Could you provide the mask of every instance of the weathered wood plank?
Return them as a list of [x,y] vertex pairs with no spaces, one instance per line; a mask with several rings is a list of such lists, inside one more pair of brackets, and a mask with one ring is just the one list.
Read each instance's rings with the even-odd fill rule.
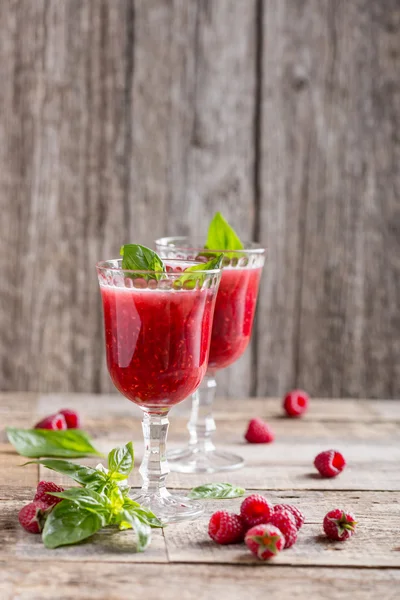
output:
[[389,600],[395,600],[400,579],[400,572],[396,569],[377,570],[373,569],[341,569],[338,577],[338,569],[320,568],[290,568],[270,565],[267,576],[263,568],[252,569],[250,574],[248,567],[235,565],[155,565],[141,564],[137,567],[131,564],[99,564],[58,562],[43,563],[24,561],[0,563],[0,592],[3,600],[39,600],[72,600],[119,600],[134,593],[149,600],[159,600],[161,586],[163,600],[176,600],[177,593],[182,600],[207,600],[217,597],[221,600],[241,598],[249,596],[266,595],[272,600],[279,600],[285,597],[334,600],[342,600],[351,596],[355,600],[375,600],[379,597]]
[[68,0],[62,2],[38,0],[8,1],[1,3],[2,42],[0,46],[0,79],[10,82],[0,96],[0,131],[2,139],[0,179],[0,205],[2,232],[0,239],[0,256],[2,277],[0,323],[1,339],[0,352],[2,389],[54,390],[99,389],[99,372],[103,355],[100,305],[94,269],[96,261],[115,253],[125,232],[124,209],[126,167],[124,156],[129,152],[125,143],[126,119],[125,103],[127,70],[126,50],[129,0],[106,2]]
[[13,487],[22,485],[36,487],[38,480],[39,471],[37,465],[28,465],[22,469],[21,466],[30,459],[22,457],[14,452],[13,448],[8,443],[6,444],[0,443],[0,465],[1,481],[4,486],[5,481],[8,486]]
[[[256,30],[256,0],[236,2],[229,0],[200,0],[197,5],[195,52],[195,87],[192,102],[191,138],[186,165],[186,194],[176,198],[172,205],[173,219],[167,224],[171,234],[182,233],[205,240],[208,224],[216,211],[220,209],[245,240],[252,240],[257,211],[256,200],[253,187],[255,154],[254,139],[255,94],[256,86],[255,60],[257,39]],[[232,368],[217,373],[217,378],[219,393],[249,395],[252,389],[252,353],[250,348]]]
[[29,534],[22,529],[17,519],[18,512],[25,502],[13,500],[5,500],[0,502],[0,559],[22,560],[55,561],[59,560],[81,562],[89,561],[104,562],[124,562],[137,563],[148,562],[153,563],[168,562],[162,530],[153,530],[151,546],[143,553],[136,552],[135,539],[133,531],[103,530],[96,534],[90,539],[72,547],[63,547],[52,550],[46,549],[42,542],[40,535]]
[[[344,492],[317,493],[313,492],[290,494],[268,493],[267,495],[274,503],[291,502],[305,512],[306,522],[300,532],[295,546],[279,554],[274,560],[274,564],[301,565],[348,566],[400,567],[398,532],[400,525],[400,516],[399,493],[379,493],[361,492],[357,494]],[[208,538],[207,529],[209,517],[215,510],[222,509],[238,513],[241,499],[222,501],[206,501],[206,515],[193,523],[184,523],[164,529],[168,555],[172,562],[183,562],[256,564],[260,562],[249,553],[242,544],[224,547],[216,544]],[[358,523],[357,533],[346,543],[329,541],[322,531],[322,522],[324,516],[331,508],[342,507],[355,513]],[[370,552],[372,538],[374,551]]]

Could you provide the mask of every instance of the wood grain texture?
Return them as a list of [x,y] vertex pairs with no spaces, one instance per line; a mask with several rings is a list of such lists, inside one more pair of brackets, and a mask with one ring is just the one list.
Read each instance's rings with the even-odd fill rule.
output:
[[281,394],[292,386],[305,386],[313,396],[392,397],[400,395],[400,321],[397,308],[400,302],[400,191],[399,96],[400,8],[397,0],[236,0],[112,0],[1,0],[0,15],[0,123],[0,390],[108,392],[113,388],[105,368],[100,303],[94,270],[95,261],[117,254],[121,242],[134,239],[150,245],[159,234],[203,234],[213,212],[220,208],[244,238],[256,237],[268,247],[253,345],[236,365],[219,375],[220,391],[227,396]]
[[304,386],[310,393],[324,396],[393,397],[399,394],[399,327],[398,318],[399,292],[399,192],[400,184],[398,131],[400,114],[399,91],[400,9],[397,0],[388,0],[378,3],[365,0],[343,1],[316,0],[296,1],[266,0],[263,4],[262,86],[260,179],[262,194],[260,234],[269,246],[269,260],[260,296],[260,312],[263,322],[258,331],[258,393],[281,393],[291,385]]
[[377,570],[373,569],[341,569],[339,578],[336,569],[323,568],[290,568],[278,566],[268,569],[267,575],[263,568],[252,569],[250,578],[249,568],[236,565],[183,565],[155,565],[141,564],[137,566],[130,564],[102,564],[100,569],[96,563],[67,563],[63,561],[42,564],[26,560],[10,562],[0,562],[0,593],[3,600],[51,600],[95,600],[118,600],[130,596],[134,590],[136,594],[149,600],[159,600],[161,581],[163,600],[176,600],[177,593],[182,600],[218,598],[222,600],[236,600],[248,596],[266,595],[272,600],[279,600],[288,597],[298,600],[306,598],[310,599],[343,600],[351,595],[353,600],[375,600],[379,597],[389,600],[395,600],[398,596],[397,588],[400,580],[400,573],[398,569]]

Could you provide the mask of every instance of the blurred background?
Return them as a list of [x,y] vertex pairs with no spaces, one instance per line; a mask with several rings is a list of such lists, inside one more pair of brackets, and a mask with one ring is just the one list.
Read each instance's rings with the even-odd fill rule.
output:
[[280,394],[297,385],[315,396],[390,397],[400,396],[400,4],[399,0],[82,0],[0,0],[0,390],[105,392],[114,390],[105,367],[100,300],[94,266],[98,260],[116,256],[122,243],[137,241],[151,246],[158,235],[205,234],[214,211],[221,210],[243,239],[260,241],[268,246],[252,346],[238,363],[219,375],[220,393],[231,396]]

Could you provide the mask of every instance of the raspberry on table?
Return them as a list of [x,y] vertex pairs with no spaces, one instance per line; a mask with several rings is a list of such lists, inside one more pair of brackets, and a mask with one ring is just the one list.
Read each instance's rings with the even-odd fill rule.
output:
[[59,411],[59,414],[62,414],[65,418],[66,424],[68,429],[73,429],[80,428],[80,418],[78,412],[71,409],[63,409]]
[[39,501],[33,501],[26,505],[19,511],[18,518],[21,525],[25,530],[31,533],[37,534],[41,532],[43,528],[45,519],[46,512],[49,511],[49,507],[44,503]]
[[208,529],[209,536],[218,544],[232,544],[242,542],[244,538],[244,529],[243,522],[240,516],[226,511],[217,511],[210,518]]
[[323,526],[324,531],[328,538],[339,541],[344,541],[350,538],[354,534],[357,523],[354,516],[352,514],[341,509],[335,509],[328,512],[324,517]]
[[283,403],[283,407],[288,417],[299,417],[303,415],[307,410],[309,405],[309,395],[304,391],[299,389],[295,389],[288,393],[285,397]]
[[314,461],[314,465],[319,472],[323,477],[329,478],[337,476],[338,474],[342,472],[346,465],[346,461],[341,453],[335,450],[331,449],[320,453],[315,457]]
[[45,481],[40,481],[37,487],[36,493],[34,497],[34,501],[43,502],[46,506],[50,507],[55,505],[62,501],[62,499],[51,495],[47,492],[63,492],[64,488],[58,485],[53,482]]
[[283,534],[285,538],[285,543],[284,548],[288,548],[294,545],[297,540],[298,529],[297,528],[295,519],[292,513],[288,510],[283,508],[277,511],[275,507],[274,512],[270,518],[269,523],[277,527]]
[[248,497],[241,503],[240,513],[246,530],[259,524],[264,524],[268,523],[274,511],[273,505],[264,497],[259,494],[254,494]]
[[266,560],[275,556],[284,548],[285,542],[284,534],[275,526],[269,523],[255,526],[248,530],[245,536],[245,542],[250,551],[261,560]]
[[291,512],[295,520],[295,521],[297,529],[298,531],[302,526],[304,524],[305,518],[304,514],[295,506],[287,504],[279,504],[274,507],[274,512],[279,512],[283,509],[285,509]]
[[67,429],[67,425],[66,420],[63,414],[57,413],[58,414],[51,415],[43,419],[37,423],[33,428],[37,429],[64,430]]
[[249,423],[245,434],[245,438],[248,442],[253,443],[270,443],[274,441],[275,435],[270,426],[260,418],[253,418]]

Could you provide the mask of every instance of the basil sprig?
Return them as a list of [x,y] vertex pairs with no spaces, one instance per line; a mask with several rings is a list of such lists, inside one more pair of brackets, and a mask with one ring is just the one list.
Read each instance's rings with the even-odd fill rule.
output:
[[[163,262],[156,252],[145,246],[138,244],[124,244],[120,250],[120,254],[122,257],[122,269],[123,269],[135,272],[125,275],[134,278],[142,278],[147,280],[152,279],[158,280],[162,278],[166,270]],[[139,271],[150,271],[153,273],[144,273]]]
[[202,286],[206,277],[205,273],[198,274],[197,271],[206,271],[220,268],[222,264],[223,260],[223,254],[219,254],[206,263],[197,264],[193,266],[186,268],[182,276],[174,281],[174,287],[177,288],[183,287],[187,289],[194,288],[198,281],[200,286]]
[[81,430],[76,429],[58,430],[36,429],[21,429],[7,426],[6,431],[9,442],[13,445],[17,452],[23,456],[30,458],[50,457],[73,458],[77,458],[91,455],[104,456],[95,449],[88,434]]
[[239,497],[243,496],[245,492],[244,488],[234,486],[228,483],[209,483],[193,488],[188,494],[190,498],[195,499],[226,499]]
[[241,250],[244,248],[243,244],[235,231],[224,218],[220,212],[217,212],[210,223],[207,236],[207,239],[205,244],[205,248],[211,250]]
[[89,537],[104,527],[116,526],[121,530],[132,528],[136,535],[137,550],[142,551],[149,545],[151,538],[151,528],[163,526],[160,520],[149,510],[133,500],[128,496],[130,488],[126,481],[134,465],[134,455],[132,441],[122,447],[115,448],[108,454],[108,469],[101,464],[94,468],[57,459],[45,459],[29,462],[43,465],[50,469],[70,477],[83,487],[75,487],[51,494],[62,499],[48,515],[42,534],[42,539],[47,549],[77,543]]

